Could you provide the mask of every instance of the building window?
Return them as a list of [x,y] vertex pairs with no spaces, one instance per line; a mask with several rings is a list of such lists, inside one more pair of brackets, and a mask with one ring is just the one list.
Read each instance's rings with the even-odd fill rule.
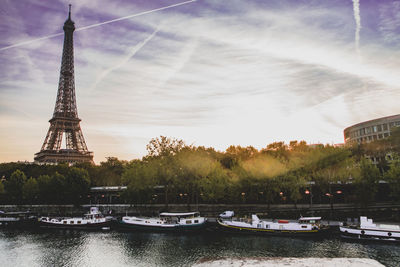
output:
[[378,139],[382,139],[383,137],[382,133],[381,135],[380,133],[378,136]]
[[389,134],[388,133],[384,133],[384,136],[385,138],[389,136]]
[[377,128],[377,129],[380,133],[382,130],[382,125],[378,125]]
[[383,130],[386,131],[388,130],[388,125],[387,124],[383,124]]
[[376,133],[378,131],[377,126],[373,126],[373,132]]

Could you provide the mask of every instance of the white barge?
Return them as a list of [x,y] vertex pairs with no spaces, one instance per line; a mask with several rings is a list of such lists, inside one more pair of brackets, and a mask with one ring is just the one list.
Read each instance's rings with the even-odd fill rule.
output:
[[0,228],[25,227],[32,227],[36,226],[37,220],[37,219],[36,215],[29,211],[23,212],[8,212],[0,211]]
[[91,207],[89,212],[82,217],[65,218],[61,218],[41,217],[39,220],[39,226],[45,228],[51,228],[74,229],[109,229],[111,224],[111,219],[104,217],[97,207]]
[[295,221],[285,220],[263,220],[259,219],[257,215],[253,214],[251,218],[240,218],[235,220],[231,219],[225,219],[219,218],[218,221],[219,226],[224,230],[229,230],[227,231],[234,232],[268,234],[295,236],[299,235],[306,236],[311,236],[319,234],[327,231],[329,227],[321,224],[321,217],[302,217]]
[[374,223],[372,219],[368,219],[366,216],[361,216],[359,224],[350,225],[346,226],[340,226],[340,230],[342,238],[348,238],[362,240],[372,240],[385,241],[389,241],[400,242],[400,225],[392,224],[382,224]]
[[163,212],[165,213],[160,213],[159,217],[144,218],[142,217],[124,216],[119,222],[119,226],[124,229],[141,230],[170,231],[189,231],[198,230],[204,228],[206,224],[206,218],[199,216],[201,215],[197,212],[175,213]]

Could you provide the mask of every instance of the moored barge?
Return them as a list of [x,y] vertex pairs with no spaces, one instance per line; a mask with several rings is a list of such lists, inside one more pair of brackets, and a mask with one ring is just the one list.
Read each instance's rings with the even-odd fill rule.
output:
[[159,213],[159,217],[154,217],[146,218],[142,217],[126,216],[122,217],[118,224],[122,229],[139,230],[162,231],[192,231],[201,229],[205,227],[207,220],[206,218],[200,216],[198,212],[172,213],[167,212]]
[[70,229],[74,229],[87,230],[91,229],[96,230],[105,229],[109,229],[111,225],[111,219],[104,217],[97,207],[91,207],[89,213],[83,215],[83,217],[61,218],[41,217],[39,220],[39,226],[43,228],[51,228]]
[[390,224],[374,223],[372,219],[369,219],[364,216],[360,216],[360,224],[355,224],[343,226],[340,226],[340,230],[342,238],[348,238],[356,240],[366,240],[383,241],[400,242],[400,225],[396,224]]
[[329,226],[321,224],[321,217],[300,217],[297,221],[287,220],[265,220],[259,219],[256,214],[252,214],[251,218],[227,219],[223,219],[219,218],[217,222],[223,230],[231,232],[250,233],[265,234],[285,236],[314,236],[319,235],[325,233],[329,230]]

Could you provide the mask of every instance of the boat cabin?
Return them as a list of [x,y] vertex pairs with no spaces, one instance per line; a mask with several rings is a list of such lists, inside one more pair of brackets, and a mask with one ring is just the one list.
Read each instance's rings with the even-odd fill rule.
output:
[[198,212],[175,213],[166,212],[162,212],[164,213],[160,213],[160,217],[161,221],[165,221],[167,223],[177,223],[192,224],[192,223],[196,224],[200,222],[200,213]]
[[315,224],[320,223],[321,219],[321,217],[300,217],[298,221],[299,223],[306,224]]

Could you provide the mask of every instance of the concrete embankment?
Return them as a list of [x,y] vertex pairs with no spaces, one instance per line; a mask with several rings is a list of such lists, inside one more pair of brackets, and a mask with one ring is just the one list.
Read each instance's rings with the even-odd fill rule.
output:
[[225,266],[234,267],[248,266],[259,267],[313,267],[319,266],[330,267],[335,267],[339,266],[344,267],[352,267],[356,266],[371,267],[379,267],[384,266],[375,260],[371,259],[361,258],[224,258],[226,259],[209,260],[211,259],[199,260],[201,261],[193,266],[198,267],[221,267]]
[[199,211],[202,216],[211,217],[216,217],[222,212],[226,210],[233,210],[237,216],[247,215],[251,213],[256,213],[263,217],[297,219],[300,215],[305,216],[320,216],[325,219],[334,220],[345,220],[348,218],[356,218],[362,215],[377,219],[395,221],[400,221],[400,204],[384,203],[376,203],[367,207],[362,207],[352,204],[336,204],[332,206],[328,204],[321,204],[313,205],[310,209],[310,205],[301,204],[296,207],[292,204],[271,205],[253,204],[201,204],[197,205],[193,204],[189,205],[185,204],[171,204],[167,207],[163,204],[88,204],[76,206],[77,205],[0,205],[0,210],[7,211],[30,211],[36,213],[40,216],[58,216],[81,215],[89,210],[89,206],[98,206],[103,213],[108,213],[112,211],[114,215],[135,215],[152,216],[164,211],[184,212],[189,211]]

